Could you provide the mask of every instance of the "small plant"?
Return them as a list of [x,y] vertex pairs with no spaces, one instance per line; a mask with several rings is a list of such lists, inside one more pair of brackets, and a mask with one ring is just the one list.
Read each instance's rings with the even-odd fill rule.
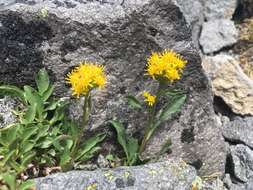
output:
[[[147,109],[148,113],[148,120],[147,125],[145,128],[144,136],[139,144],[137,139],[128,135],[125,129],[119,121],[115,120],[111,121],[112,126],[116,129],[118,138],[117,138],[125,153],[126,157],[125,165],[133,165],[137,163],[141,154],[144,150],[147,143],[150,139],[158,127],[163,123],[171,119],[174,114],[180,111],[181,108],[186,100],[186,95],[180,90],[173,89],[170,85],[181,78],[181,75],[185,66],[187,62],[181,56],[176,53],[172,51],[167,50],[161,53],[153,53],[148,60],[147,67],[147,75],[151,76],[155,80],[160,84],[156,92],[152,95],[151,93],[144,91],[143,94],[145,104],[133,96],[127,96],[128,101],[132,108],[143,110]],[[167,98],[167,102],[163,108],[159,109],[158,104],[163,98]],[[160,152],[162,153],[169,148],[164,148]]]
[[[54,85],[50,84],[49,78],[45,69],[41,69],[36,77],[36,89],[26,85],[21,89],[15,86],[9,85],[4,85],[0,86],[0,92],[4,95],[10,95],[18,98],[22,102],[18,110],[12,110],[19,117],[17,122],[0,130],[0,188],[19,189],[29,189],[32,183],[28,180],[27,182],[19,179],[25,179],[29,177],[28,171],[29,167],[37,168],[55,167],[60,166],[60,169],[64,171],[70,169],[75,165],[88,160],[101,148],[96,145],[105,138],[105,134],[101,133],[82,142],[81,140],[83,128],[79,127],[75,122],[68,119],[65,115],[65,109],[68,104],[65,100],[50,97],[54,89]],[[85,88],[87,91],[86,96],[84,118],[84,124],[87,125],[88,113],[91,107],[91,98],[88,93],[97,85],[101,85],[101,79],[98,75],[96,83],[92,80]],[[78,75],[76,74],[77,70],[68,75],[69,82],[73,82],[73,87],[78,96],[84,93],[83,80],[77,80]],[[102,68],[89,67],[89,71],[81,65],[79,71],[86,76],[87,72],[90,77],[97,74]],[[72,81],[75,77],[75,82]],[[91,88],[91,83],[94,84]],[[74,86],[79,84],[79,87]]]
[[18,122],[0,130],[0,167],[7,172],[0,175],[2,180],[11,179],[17,176],[24,175],[29,165],[31,164],[38,167],[46,164],[50,166],[55,164],[55,152],[53,146],[54,142],[61,136],[59,128],[62,124],[61,120],[64,118],[64,107],[67,104],[60,100],[49,99],[55,87],[50,84],[48,76],[44,69],[39,71],[38,75],[36,77],[36,81],[37,89],[35,89],[30,86],[24,86],[23,90],[15,86],[7,85],[0,86],[1,93],[5,95],[11,95],[20,99],[22,103],[20,110],[13,111],[18,117]]
[[[84,95],[83,116],[82,126],[81,130],[84,130],[87,126],[90,112],[92,104],[91,101],[91,91],[96,88],[104,88],[106,81],[106,77],[104,73],[104,69],[103,66],[99,66],[93,63],[81,62],[80,65],[73,69],[67,76],[66,80],[71,86],[73,96],[79,98]],[[82,132],[75,127],[73,123],[70,123],[70,127],[72,135],[75,140],[71,142],[72,146],[66,145],[64,150],[66,151],[66,159],[62,162],[67,163],[71,160],[71,156],[75,161],[84,161],[91,158],[95,152],[96,152],[101,148],[96,145],[100,142],[103,141],[106,135],[104,133],[100,133],[93,137],[87,140],[83,143],[81,143]]]

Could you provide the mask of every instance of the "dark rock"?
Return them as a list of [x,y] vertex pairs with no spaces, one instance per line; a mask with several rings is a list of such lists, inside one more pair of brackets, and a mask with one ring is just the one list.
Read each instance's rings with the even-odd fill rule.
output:
[[253,16],[253,0],[238,0],[238,5],[234,15],[234,19],[237,20],[242,20],[246,18],[249,18]]
[[233,143],[242,143],[250,147],[251,148],[253,148],[253,141],[252,143],[253,135],[253,117],[240,118],[238,117],[233,121],[229,122],[224,125],[223,132],[224,138]]
[[237,179],[241,182],[247,183],[245,182],[247,182],[253,178],[253,152],[249,147],[239,144],[241,145],[232,146],[230,147],[231,149],[232,162],[234,167],[234,174],[236,178]]
[[[211,90],[207,79],[202,69],[201,62],[198,52],[194,47],[191,38],[191,31],[178,7],[170,0],[152,0],[128,1],[112,3],[75,1],[75,9],[57,5],[51,0],[37,1],[35,5],[21,3],[8,6],[5,10],[0,12],[1,31],[0,46],[1,53],[0,76],[1,81],[15,83],[19,85],[33,81],[32,76],[40,67],[46,67],[50,72],[50,76],[55,78],[56,86],[56,94],[63,96],[70,96],[70,91],[64,81],[67,72],[82,60],[97,62],[105,65],[108,76],[108,82],[105,90],[97,92],[93,101],[94,106],[90,123],[90,129],[96,128],[115,116],[128,126],[128,130],[132,132],[142,132],[147,120],[126,107],[124,97],[129,94],[140,96],[143,90],[154,90],[157,85],[144,75],[146,60],[152,51],[159,51],[170,48],[181,54],[189,62],[182,78],[175,86],[188,92],[187,102],[181,112],[171,121],[160,127],[151,140],[146,149],[144,156],[154,156],[168,139],[172,138],[172,154],[167,156],[177,158],[181,157],[188,163],[202,163],[199,167],[200,174],[211,174],[215,172],[224,172],[225,158],[224,142],[220,131],[220,127],[216,121],[212,106],[213,104]],[[185,137],[185,131],[190,132],[190,138],[182,141],[180,137]],[[73,106],[74,113],[81,113],[81,107]],[[65,4],[63,0],[58,1]]]
[[[46,178],[40,178],[35,180],[37,190],[72,190],[88,190],[92,189],[107,190],[113,190],[121,188],[144,190],[154,190],[152,189],[161,190],[187,190],[191,189],[192,182],[196,176],[196,172],[193,167],[191,167],[182,162],[178,161],[168,160],[170,161],[160,163],[150,164],[144,166],[128,167],[123,167],[112,170],[98,170],[90,172],[86,171],[73,171],[65,173],[60,173],[45,177]],[[132,182],[129,184],[129,178],[131,177]]]

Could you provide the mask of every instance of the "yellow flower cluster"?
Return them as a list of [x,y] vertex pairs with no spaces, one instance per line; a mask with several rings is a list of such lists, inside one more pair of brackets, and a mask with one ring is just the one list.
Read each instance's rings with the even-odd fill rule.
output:
[[104,73],[104,67],[102,66],[97,65],[93,63],[81,62],[80,65],[75,68],[70,72],[67,75],[66,80],[70,85],[71,83],[72,94],[75,96],[80,97],[80,95],[85,95],[91,91],[93,89],[98,87],[101,88],[105,86],[106,81],[106,77]]
[[159,80],[163,80],[165,79],[171,82],[173,82],[180,79],[182,72],[183,69],[187,63],[187,61],[183,59],[180,55],[175,52],[171,50],[166,50],[161,53],[159,53],[153,52],[151,56],[149,57],[147,65],[147,73],[154,79]]
[[149,92],[144,91],[143,94],[143,95],[145,98],[145,100],[143,101],[147,102],[147,103],[149,106],[153,106],[156,100],[156,96],[151,95]]

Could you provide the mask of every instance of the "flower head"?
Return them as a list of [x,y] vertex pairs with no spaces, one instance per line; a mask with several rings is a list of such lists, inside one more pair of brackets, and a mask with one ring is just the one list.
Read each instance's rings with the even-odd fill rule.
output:
[[148,103],[147,104],[150,106],[153,106],[156,100],[156,96],[151,95],[149,92],[144,91],[143,94],[143,95],[145,99],[144,101]]
[[72,93],[73,95],[78,97],[81,95],[85,95],[95,88],[103,88],[105,85],[106,81],[106,77],[104,73],[104,67],[93,63],[81,62],[79,66],[75,67],[72,71],[68,73],[66,79],[67,83],[71,84]]
[[158,80],[167,80],[171,82],[173,82],[180,79],[183,69],[187,63],[187,61],[183,59],[180,55],[175,52],[171,50],[166,50],[161,53],[153,52],[152,55],[148,58],[147,69],[147,74],[151,76],[153,79]]

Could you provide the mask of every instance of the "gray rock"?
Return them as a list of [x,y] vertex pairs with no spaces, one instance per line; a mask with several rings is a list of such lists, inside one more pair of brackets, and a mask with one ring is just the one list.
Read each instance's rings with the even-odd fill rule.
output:
[[192,182],[196,176],[196,172],[194,168],[188,165],[182,161],[177,161],[169,160],[169,161],[142,166],[130,167],[122,167],[111,170],[98,170],[90,172],[84,171],[73,171],[65,173],[60,173],[43,178],[35,179],[36,185],[36,190],[91,190],[95,189],[104,190],[114,190],[118,189],[139,190],[154,190],[152,189],[161,190],[190,190]]
[[217,19],[232,19],[232,17],[236,9],[237,5],[237,0],[201,0],[204,1],[204,12],[205,18],[207,21]]
[[[82,60],[97,62],[105,65],[108,76],[108,82],[106,88],[101,91],[94,92],[93,107],[89,129],[95,129],[102,125],[115,116],[128,126],[128,130],[132,132],[143,132],[146,125],[146,118],[126,107],[125,96],[131,93],[140,97],[143,90],[155,90],[156,84],[144,75],[146,60],[152,51],[160,51],[167,48],[174,49],[189,61],[181,81],[176,84],[176,88],[181,88],[188,92],[188,99],[181,113],[171,121],[160,127],[146,148],[145,155],[150,156],[155,155],[168,138],[172,137],[173,147],[171,156],[177,158],[181,157],[198,168],[201,174],[211,174],[215,172],[224,172],[225,160],[224,142],[219,125],[215,121],[211,90],[207,79],[202,69],[201,62],[198,52],[194,47],[191,38],[191,31],[178,7],[170,0],[134,0],[124,1],[123,5],[116,3],[87,2],[83,3],[75,1],[75,6],[66,6],[65,1],[36,0],[34,4],[18,3],[10,6],[0,13],[0,21],[2,25],[0,29],[0,78],[3,82],[21,85],[30,84],[39,68],[44,67],[48,70],[52,80],[56,82],[56,94],[63,96],[70,96],[70,91],[64,81],[67,72]],[[81,113],[77,106],[73,106],[75,113]],[[65,4],[59,7],[60,3]]]
[[236,43],[238,39],[238,32],[235,26],[233,21],[225,19],[218,19],[214,20],[211,20],[204,23],[203,26],[199,42],[202,47],[203,50],[205,54],[216,52],[222,49],[222,48],[230,46]]
[[13,111],[16,105],[16,101],[13,99],[9,97],[5,97],[0,99],[0,128],[3,128],[8,126],[9,125],[14,124],[12,123],[16,122],[16,116],[11,112]]
[[238,116],[234,121],[228,122],[224,125],[223,132],[225,139],[231,142],[242,143],[250,147],[251,148],[253,148],[253,117],[239,118]]
[[[187,22],[190,26],[192,29],[192,37],[194,44],[198,49],[199,47],[199,39],[200,33],[204,19],[204,8],[201,2],[196,0],[176,0],[176,3],[179,5],[180,9],[183,13]],[[196,11],[191,11],[193,10],[198,10]]]
[[233,166],[234,174],[237,179],[243,182],[248,182],[249,179],[253,177],[253,151],[248,147],[244,145],[238,144],[240,145],[232,146],[231,147],[231,154]]

